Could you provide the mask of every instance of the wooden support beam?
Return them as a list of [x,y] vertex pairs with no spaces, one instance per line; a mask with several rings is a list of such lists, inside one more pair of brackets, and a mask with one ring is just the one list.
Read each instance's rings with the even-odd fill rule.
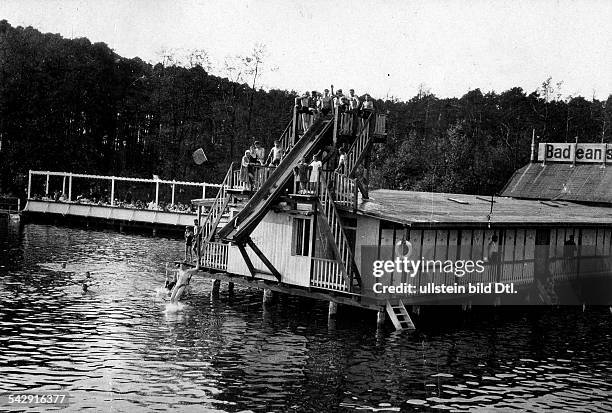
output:
[[28,189],[27,195],[28,201],[31,197],[31,193],[32,177],[32,171],[30,170],[28,174]]
[[255,244],[250,237],[246,237],[246,242],[260,259],[277,279],[281,283],[281,275],[278,271],[273,265]]
[[356,179],[356,184],[359,190],[362,194],[362,199],[369,199],[369,194],[366,186],[364,186],[360,179]]
[[254,277],[256,272],[252,262],[245,249],[245,245],[241,243],[238,243],[237,246],[247,266],[252,277]]
[[233,282],[240,285],[252,288],[265,289],[269,289],[286,294],[326,301],[331,301],[351,306],[373,310],[377,310],[381,308],[382,302],[375,297],[360,297],[362,300],[357,300],[353,297],[327,293],[322,291],[313,291],[307,288],[278,283],[274,281],[268,281],[255,278],[251,278],[240,275],[222,272],[212,272],[200,270],[197,275],[207,278],[219,279],[225,282]]

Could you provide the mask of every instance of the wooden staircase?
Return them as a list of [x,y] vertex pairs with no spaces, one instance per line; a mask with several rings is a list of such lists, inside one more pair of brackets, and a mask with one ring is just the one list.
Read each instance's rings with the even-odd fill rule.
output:
[[364,126],[347,152],[346,161],[346,168],[345,172],[348,177],[353,177],[359,165],[373,142],[373,140],[370,135],[370,120],[372,116],[371,114],[366,121]]
[[231,197],[226,190],[232,188],[233,173],[233,162],[229,168],[216,196],[201,226],[201,240],[200,251],[202,251],[207,243],[211,242],[215,234],[217,228],[224,213],[228,207]]
[[411,318],[402,301],[399,299],[397,304],[391,304],[388,299],[386,302],[386,310],[396,330],[406,330],[404,329],[414,330],[415,326]]
[[361,287],[361,281],[358,269],[355,263],[353,254],[341,223],[341,219],[336,208],[334,200],[324,179],[321,179],[319,185],[319,201],[318,203],[319,215],[322,219],[323,226],[327,233],[332,248],[337,259],[341,264],[339,268],[348,287],[350,292],[354,292]]

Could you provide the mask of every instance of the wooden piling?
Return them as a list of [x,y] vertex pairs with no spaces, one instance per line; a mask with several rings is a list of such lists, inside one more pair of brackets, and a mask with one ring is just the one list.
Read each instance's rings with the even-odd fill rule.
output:
[[384,325],[386,318],[386,313],[384,308],[381,308],[377,313],[377,325],[378,327],[382,327]]
[[212,293],[214,296],[218,296],[219,294],[221,282],[220,280],[215,279],[212,284]]
[[263,296],[263,304],[271,304],[273,301],[276,295],[274,291],[270,289],[264,289]]
[[330,301],[329,303],[328,314],[328,318],[332,319],[336,318],[337,311],[338,309],[338,305],[336,302]]
[[228,285],[228,294],[231,296],[235,295],[234,294],[234,284],[233,282],[229,282]]

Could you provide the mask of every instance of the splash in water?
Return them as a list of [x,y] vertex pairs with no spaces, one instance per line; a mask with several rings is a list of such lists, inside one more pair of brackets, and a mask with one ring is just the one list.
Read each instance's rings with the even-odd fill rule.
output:
[[186,306],[186,305],[180,302],[176,302],[178,303],[168,303],[165,308],[164,313],[168,314],[172,313],[176,313],[182,311]]
[[162,286],[155,288],[154,292],[153,294],[155,298],[161,298],[163,299],[168,297],[169,291],[168,289]]

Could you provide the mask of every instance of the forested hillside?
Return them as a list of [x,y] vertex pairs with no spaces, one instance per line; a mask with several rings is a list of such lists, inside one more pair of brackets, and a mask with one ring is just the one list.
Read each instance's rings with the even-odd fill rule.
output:
[[[65,39],[55,34],[43,34],[32,28],[12,27],[6,20],[0,22],[0,192],[22,191],[28,169],[51,170],[147,177],[156,174],[164,178],[216,182],[222,178],[230,162],[239,160],[239,156],[255,136],[269,148],[289,122],[295,92],[276,90],[266,91],[209,74],[196,57],[187,67],[168,62],[151,65],[139,59],[127,59],[119,56],[103,43],[91,43],[86,39]],[[581,97],[566,98],[560,95],[560,86],[549,79],[537,91],[525,92],[518,87],[499,94],[471,90],[461,98],[441,99],[424,90],[409,101],[375,101],[376,107],[389,112],[389,141],[376,149],[371,185],[390,188],[489,194],[499,191],[514,170],[528,161],[532,129],[544,141],[573,141],[577,135],[580,141],[610,141],[610,123],[612,119],[612,97],[605,102]],[[211,162],[196,167],[190,154],[199,147],[203,147]],[[328,85],[313,85],[312,89],[322,89]],[[352,85],[338,85],[347,89]]]

